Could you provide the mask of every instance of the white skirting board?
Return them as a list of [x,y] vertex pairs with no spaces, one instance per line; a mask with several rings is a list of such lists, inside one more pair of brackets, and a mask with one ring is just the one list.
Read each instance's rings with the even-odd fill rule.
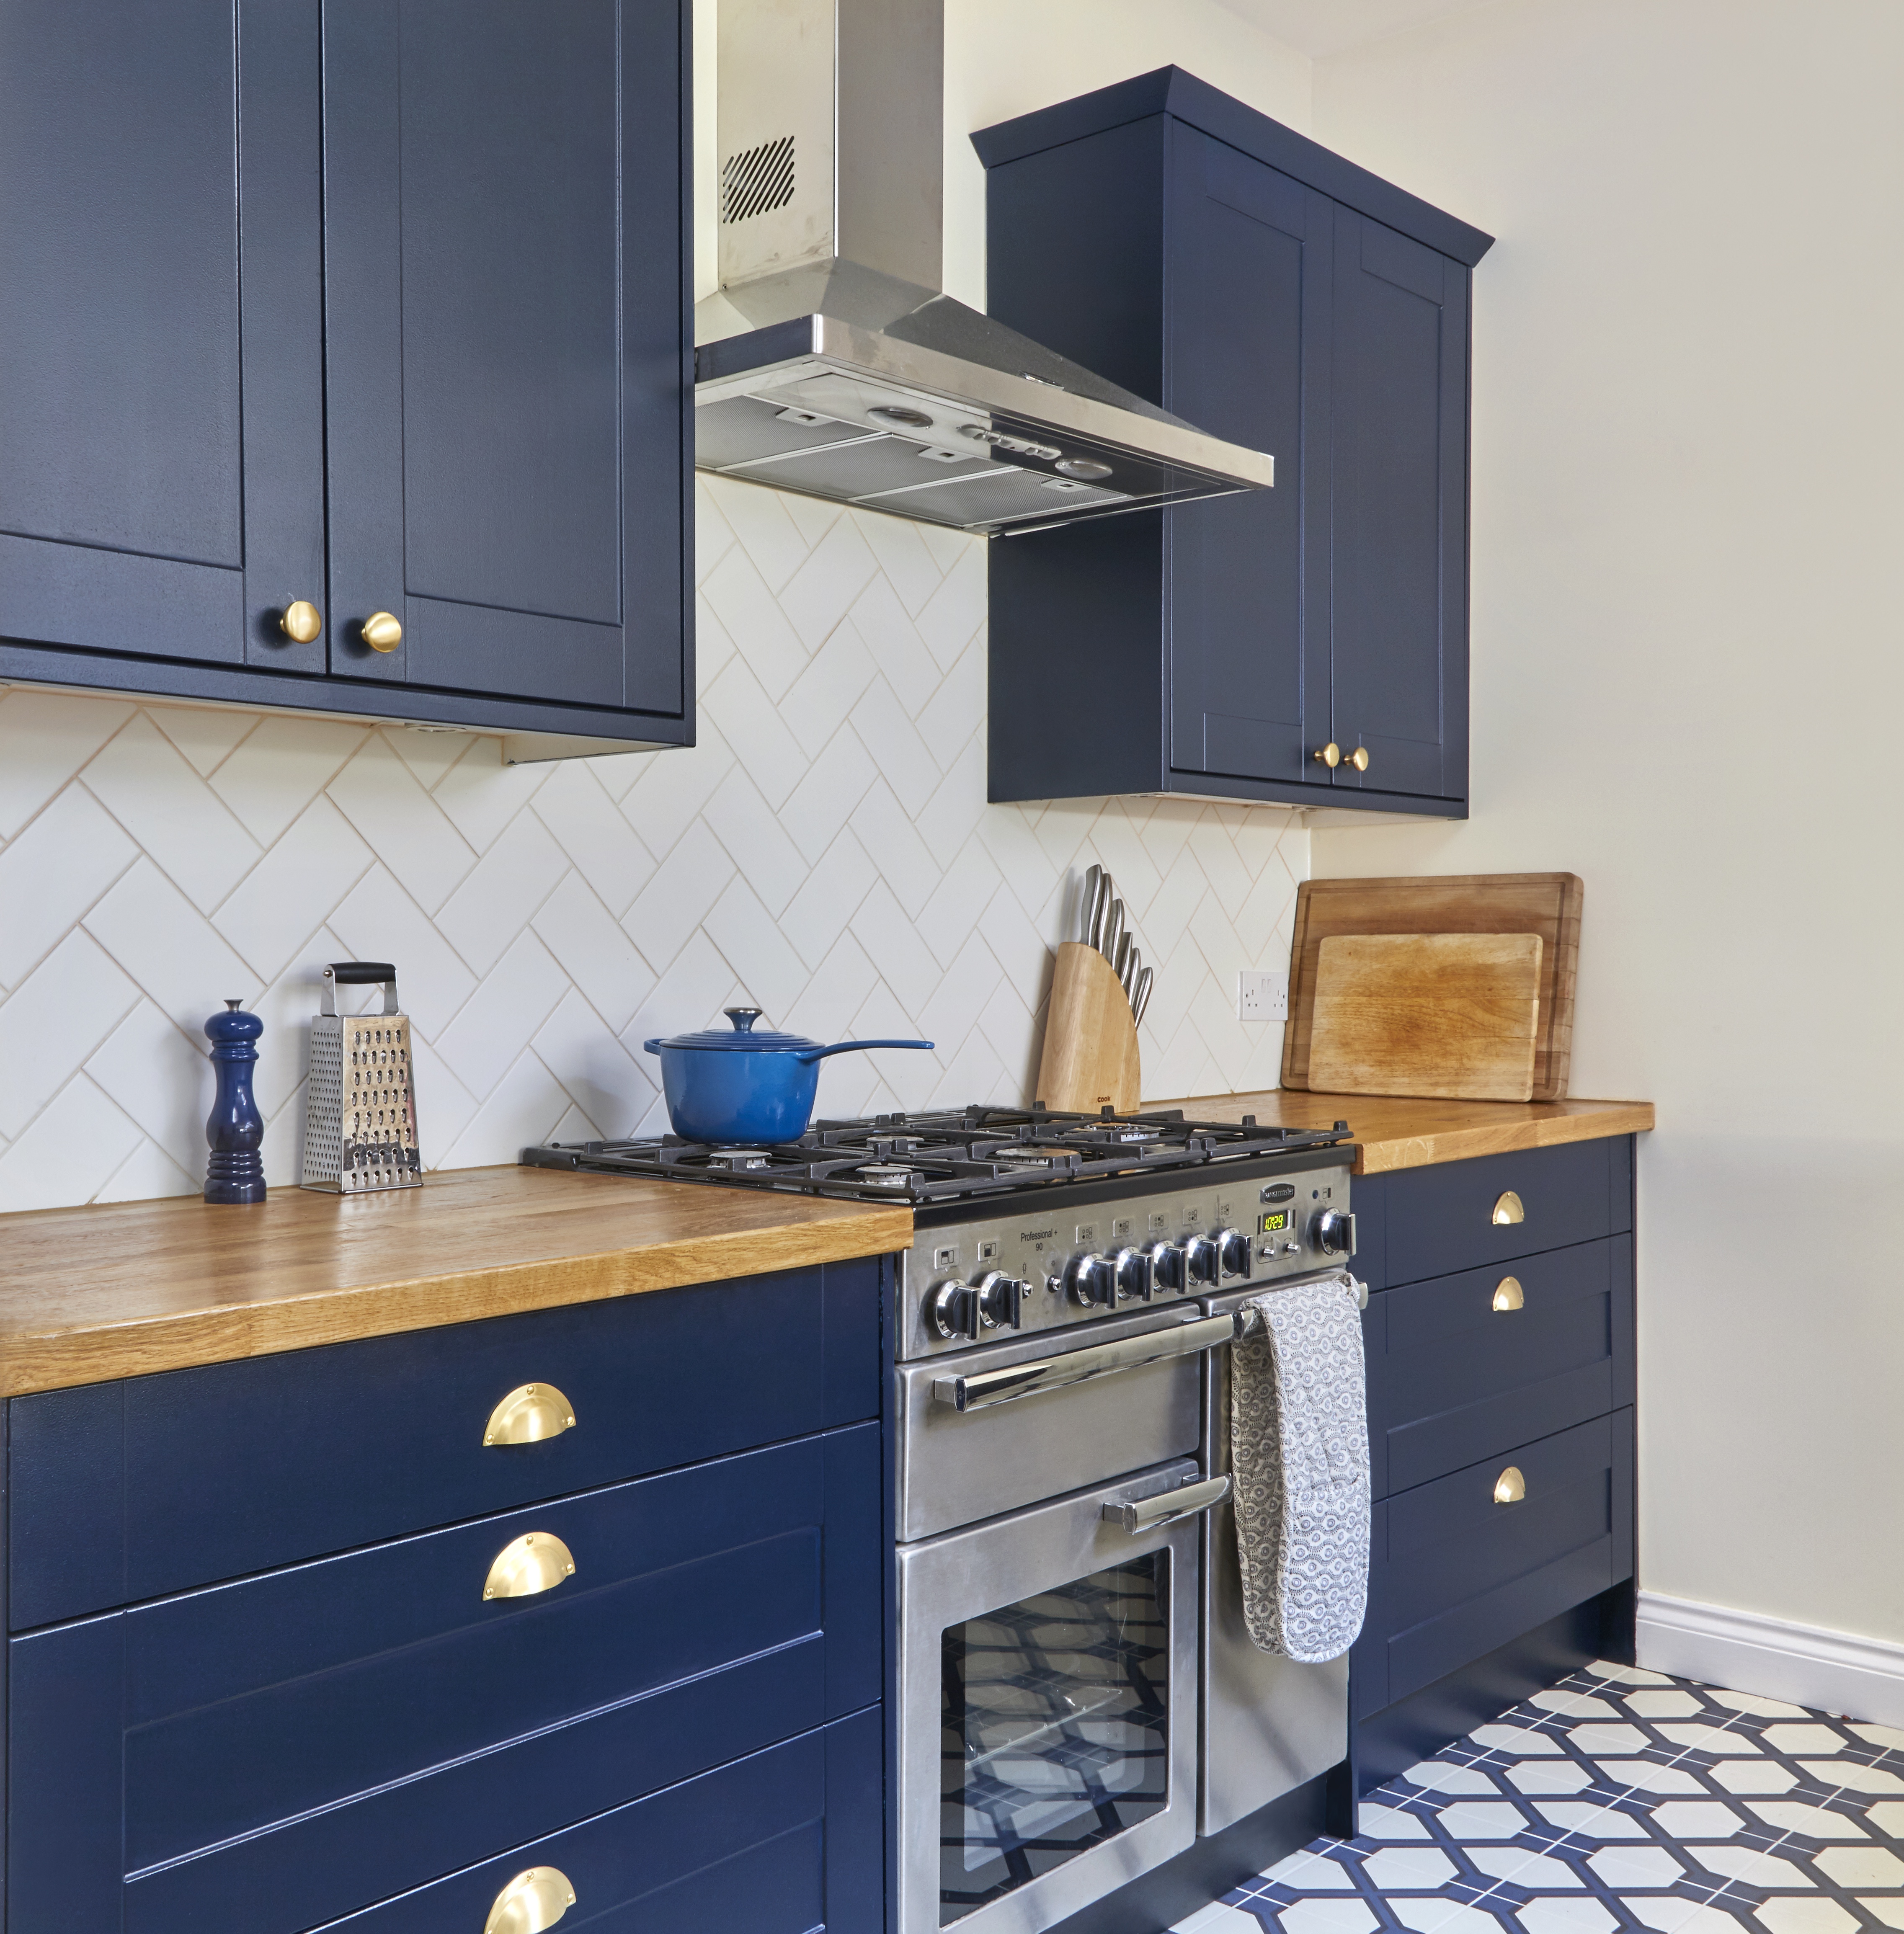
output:
[[1904,1646],[1641,1591],[1637,1595],[1637,1661],[1643,1667],[1879,1724],[1904,1727]]

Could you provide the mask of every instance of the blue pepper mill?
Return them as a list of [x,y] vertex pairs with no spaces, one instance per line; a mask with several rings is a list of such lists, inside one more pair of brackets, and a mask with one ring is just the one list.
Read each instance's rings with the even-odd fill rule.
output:
[[210,1150],[203,1198],[208,1203],[241,1204],[263,1202],[267,1195],[261,1151],[264,1122],[252,1092],[252,1070],[259,1057],[255,1044],[262,1034],[262,1020],[242,1008],[240,1000],[227,999],[227,1011],[207,1020],[203,1031],[212,1043],[212,1056],[217,1079],[216,1097],[206,1126]]

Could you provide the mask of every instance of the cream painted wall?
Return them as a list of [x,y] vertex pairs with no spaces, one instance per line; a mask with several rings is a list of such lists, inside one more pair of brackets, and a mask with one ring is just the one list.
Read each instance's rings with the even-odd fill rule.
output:
[[1465,825],[1315,833],[1317,876],[1571,868],[1586,881],[1573,1092],[1655,1098],[1661,1119],[1640,1164],[1641,1584],[1646,1589],[1893,1641],[1904,1640],[1904,1275],[1898,1261],[1904,1086],[1898,983],[1904,923],[1897,857],[1904,815],[1904,632],[1897,588],[1904,436],[1904,10],[1886,0],[1510,0],[1315,67],[1313,134],[1500,237],[1475,276],[1472,819]]

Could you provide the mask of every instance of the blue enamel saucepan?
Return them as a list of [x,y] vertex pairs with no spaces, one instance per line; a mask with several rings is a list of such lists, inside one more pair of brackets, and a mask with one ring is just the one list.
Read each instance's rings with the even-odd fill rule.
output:
[[753,1030],[762,1011],[747,1007],[725,1008],[733,1031],[710,1030],[645,1041],[644,1050],[660,1057],[664,1095],[673,1132],[684,1139],[703,1143],[755,1145],[791,1142],[806,1133],[812,1113],[821,1059],[840,1053],[884,1048],[931,1049],[934,1043],[916,1039],[849,1041],[827,1045],[798,1035]]

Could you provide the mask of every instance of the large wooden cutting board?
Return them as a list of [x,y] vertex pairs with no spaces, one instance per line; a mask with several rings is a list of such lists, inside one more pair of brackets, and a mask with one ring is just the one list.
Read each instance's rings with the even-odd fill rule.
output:
[[1538,934],[1331,935],[1320,942],[1310,1043],[1310,1079],[1324,1092],[1523,1102],[1531,1098],[1538,1012],[1541,940]]
[[1330,935],[1425,933],[1537,933],[1542,940],[1540,1001],[1531,1100],[1557,1101],[1567,1095],[1583,884],[1571,872],[1310,881],[1299,885],[1291,953],[1289,1020],[1285,1031],[1282,1084],[1285,1089],[1321,1090],[1309,1072],[1315,981],[1321,941]]

